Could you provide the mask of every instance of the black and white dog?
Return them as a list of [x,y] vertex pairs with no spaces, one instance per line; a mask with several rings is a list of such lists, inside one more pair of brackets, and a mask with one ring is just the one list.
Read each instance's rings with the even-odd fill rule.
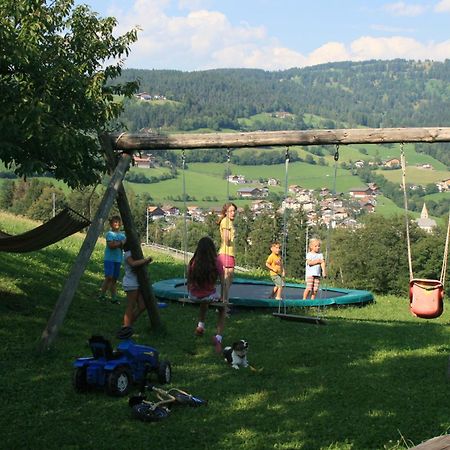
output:
[[239,369],[240,366],[245,367],[249,366],[247,359],[247,354],[249,345],[247,341],[243,340],[238,341],[233,343],[232,346],[228,346],[224,348],[223,353],[226,362],[227,362],[235,369]]

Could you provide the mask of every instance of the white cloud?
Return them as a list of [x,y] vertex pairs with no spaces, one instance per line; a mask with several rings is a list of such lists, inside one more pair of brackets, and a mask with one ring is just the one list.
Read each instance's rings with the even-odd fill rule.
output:
[[369,36],[365,36],[353,41],[350,45],[352,60],[381,59],[390,59],[399,58],[421,60],[429,59],[432,60],[442,60],[448,57],[450,49],[450,40],[439,43],[434,43],[422,44],[414,39],[402,37],[378,38],[374,38]]
[[295,51],[286,48],[273,46],[265,46],[259,47],[252,45],[239,44],[218,50],[213,53],[211,62],[206,66],[209,68],[219,67],[250,68],[261,68],[267,70],[277,70],[307,65],[306,58],[301,54]]
[[450,12],[450,0],[440,0],[436,5],[434,9],[434,11],[439,13],[444,12]]
[[[120,26],[118,32],[123,33],[138,24],[142,29],[138,42],[132,46],[132,51],[126,62],[126,67],[143,68],[166,68],[186,70],[200,70],[210,68],[241,67],[271,70],[280,70],[292,67],[301,67],[336,61],[399,58],[444,60],[450,53],[450,41],[422,43],[414,39],[401,36],[383,37],[363,36],[351,42],[326,42],[308,54],[304,54],[280,44],[279,40],[269,35],[263,26],[251,26],[246,23],[232,24],[224,13],[205,9],[194,9],[178,15],[169,15],[168,10],[174,4],[174,0],[135,0],[133,8],[126,11],[114,11]],[[179,0],[191,5],[197,0]]]
[[395,15],[402,16],[417,16],[425,12],[426,8],[425,6],[417,4],[410,4],[400,1],[395,3],[391,3],[384,5],[383,9]]
[[306,65],[313,65],[325,63],[332,61],[344,61],[352,59],[350,52],[346,49],[344,44],[339,42],[330,42],[323,45],[309,54],[306,61]]

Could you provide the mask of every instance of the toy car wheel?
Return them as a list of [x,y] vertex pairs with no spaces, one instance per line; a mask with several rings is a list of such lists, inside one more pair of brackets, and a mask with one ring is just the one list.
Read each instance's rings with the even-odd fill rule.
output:
[[132,409],[132,415],[136,418],[143,421],[149,422],[162,420],[168,416],[169,410],[163,407],[154,407],[154,405],[147,403],[139,403],[141,404],[134,405]]
[[171,378],[172,374],[170,362],[168,361],[163,361],[159,363],[158,372],[158,380],[160,384],[168,384],[171,382]]
[[127,394],[130,390],[132,381],[132,377],[131,373],[128,368],[124,367],[118,367],[108,374],[107,378],[106,389],[108,394],[116,396],[123,396]]
[[87,372],[86,367],[79,367],[74,370],[72,380],[75,391],[80,393],[89,391],[88,390],[88,386],[86,372]]

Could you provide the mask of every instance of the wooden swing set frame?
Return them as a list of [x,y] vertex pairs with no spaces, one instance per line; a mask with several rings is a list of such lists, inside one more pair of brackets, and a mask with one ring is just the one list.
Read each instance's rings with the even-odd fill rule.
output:
[[[137,133],[105,134],[100,137],[102,147],[110,162],[111,176],[109,183],[66,281],[59,296],[52,314],[41,336],[38,349],[42,351],[47,350],[55,340],[69,308],[82,275],[88,263],[98,238],[103,229],[103,225],[116,198],[132,251],[136,256],[143,255],[134,225],[128,202],[122,182],[131,162],[133,153],[144,150],[193,149],[274,147],[324,145],[373,144],[428,142],[450,142],[450,127],[422,127],[420,128],[379,128],[312,130],[262,132],[215,133],[201,134],[169,134]],[[152,328],[157,329],[161,324],[157,303],[145,271],[139,271],[138,276],[149,315]]]

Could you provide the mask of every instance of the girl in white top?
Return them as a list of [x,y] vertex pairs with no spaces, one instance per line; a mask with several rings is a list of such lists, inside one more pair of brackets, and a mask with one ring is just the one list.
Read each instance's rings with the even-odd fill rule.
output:
[[145,304],[139,286],[137,275],[134,269],[137,267],[149,264],[153,259],[150,257],[139,259],[134,259],[132,256],[127,243],[124,246],[124,264],[125,274],[122,282],[122,286],[127,295],[127,305],[123,319],[123,327],[130,327],[145,309]]
[[309,251],[306,256],[306,267],[305,271],[306,287],[304,292],[303,299],[307,299],[310,293],[311,295],[311,299],[315,299],[320,283],[320,277],[326,277],[326,272],[324,256],[321,252],[320,254],[321,242],[318,238],[314,238],[309,241]]

